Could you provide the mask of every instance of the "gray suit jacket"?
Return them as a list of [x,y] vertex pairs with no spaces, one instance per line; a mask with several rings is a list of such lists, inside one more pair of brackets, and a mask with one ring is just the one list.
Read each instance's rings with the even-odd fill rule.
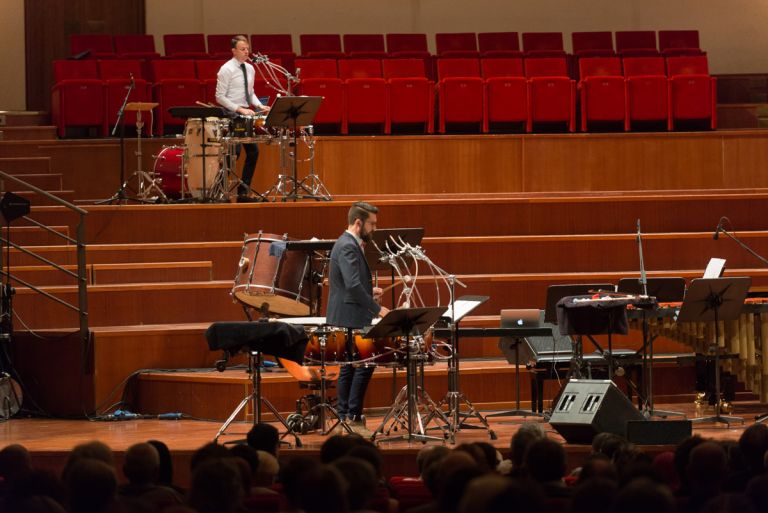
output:
[[353,235],[345,231],[335,243],[331,252],[330,263],[329,283],[330,287],[326,319],[329,325],[350,328],[360,328],[370,325],[372,320],[378,313],[381,307],[374,301],[372,293],[372,276],[362,250]]

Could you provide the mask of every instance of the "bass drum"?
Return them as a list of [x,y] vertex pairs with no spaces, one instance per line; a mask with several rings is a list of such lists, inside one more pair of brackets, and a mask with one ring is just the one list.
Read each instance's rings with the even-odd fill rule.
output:
[[304,289],[304,280],[309,264],[308,257],[301,251],[285,251],[282,243],[288,239],[272,234],[259,233],[247,237],[244,242],[231,293],[234,298],[249,306],[260,309],[264,302],[268,304],[270,312],[290,316],[305,316],[309,314],[309,300]]
[[155,178],[159,180],[159,185],[164,194],[169,198],[174,199],[178,199],[181,193],[182,173],[184,166],[184,148],[179,146],[165,146],[155,159],[153,170],[155,175]]

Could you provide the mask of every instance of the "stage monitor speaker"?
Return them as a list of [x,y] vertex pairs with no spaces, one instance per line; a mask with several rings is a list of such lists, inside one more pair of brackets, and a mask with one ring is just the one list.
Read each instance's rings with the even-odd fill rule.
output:
[[676,445],[692,435],[692,422],[689,420],[679,420],[675,421],[661,420],[656,421],[629,421],[627,424],[627,439],[634,444],[643,445]]
[[567,383],[561,394],[550,419],[550,425],[569,443],[590,444],[595,435],[602,432],[607,432],[625,436],[627,431],[627,422],[635,420],[644,420],[644,416],[610,380],[574,380]]

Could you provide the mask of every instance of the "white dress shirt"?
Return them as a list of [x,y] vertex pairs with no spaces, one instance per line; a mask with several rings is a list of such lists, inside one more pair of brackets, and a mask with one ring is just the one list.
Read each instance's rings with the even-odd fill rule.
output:
[[235,112],[241,107],[250,109],[252,104],[258,108],[263,106],[256,95],[254,90],[255,70],[253,66],[249,63],[245,63],[245,68],[248,80],[248,85],[251,95],[251,105],[249,105],[246,98],[243,74],[238,60],[233,57],[223,65],[218,72],[217,77],[217,83],[215,97],[217,102],[230,111]]

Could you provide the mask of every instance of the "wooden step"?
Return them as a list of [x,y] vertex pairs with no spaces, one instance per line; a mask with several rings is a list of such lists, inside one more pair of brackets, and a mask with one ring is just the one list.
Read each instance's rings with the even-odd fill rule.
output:
[[0,127],[38,126],[48,125],[50,122],[50,116],[47,112],[41,111],[23,111],[5,110],[0,112]]
[[[56,201],[32,191],[20,190],[18,188],[18,184],[14,184],[6,183],[7,190],[11,190],[16,194],[29,200],[32,205],[58,205],[60,204]],[[51,194],[61,200],[71,203],[74,199],[75,193],[71,190],[46,190]]]
[[52,172],[50,157],[9,157],[5,158],[0,158],[0,170],[13,175],[30,174],[47,174]]
[[[33,174],[28,174],[13,175],[24,181],[43,190],[50,191],[62,190],[63,182],[62,175],[60,174],[49,173],[45,174]],[[19,184],[9,182],[6,188],[12,190],[22,186]]]
[[11,242],[21,246],[37,246],[64,245],[69,243],[60,236],[55,234],[56,233],[67,236],[71,236],[70,230],[68,226],[53,225],[49,227],[54,233],[36,226],[22,226],[12,225],[10,238]]
[[0,140],[9,141],[32,140],[36,141],[49,140],[56,140],[56,135],[57,127],[48,125],[50,126],[0,126]]
[[[721,214],[729,217],[733,227],[741,231],[768,230],[768,216],[761,215],[768,199],[768,192],[749,193],[649,194],[617,195],[582,194],[568,197],[500,197],[492,196],[457,199],[384,200],[378,203],[380,210],[380,227],[424,227],[427,237],[537,235],[634,234],[637,218],[641,219],[644,233],[700,232],[713,231]],[[100,244],[121,243],[234,241],[242,239],[244,233],[286,233],[293,238],[337,238],[342,230],[350,202],[314,202],[291,204],[125,205],[88,207],[87,241]],[[73,227],[78,221],[77,216],[58,207],[36,207],[34,218],[48,224],[68,223]]]
[[[146,283],[155,283],[171,281],[176,282],[182,280],[191,282],[211,280],[212,270],[212,264],[209,260],[195,262],[144,262],[140,264],[132,263],[87,264],[86,278],[89,285],[102,284],[122,284],[139,282]],[[39,287],[62,285],[72,285],[76,284],[76,278],[50,266],[44,265],[37,266],[13,266],[11,270],[13,276]],[[77,265],[68,264],[61,267],[71,272],[77,273]]]

